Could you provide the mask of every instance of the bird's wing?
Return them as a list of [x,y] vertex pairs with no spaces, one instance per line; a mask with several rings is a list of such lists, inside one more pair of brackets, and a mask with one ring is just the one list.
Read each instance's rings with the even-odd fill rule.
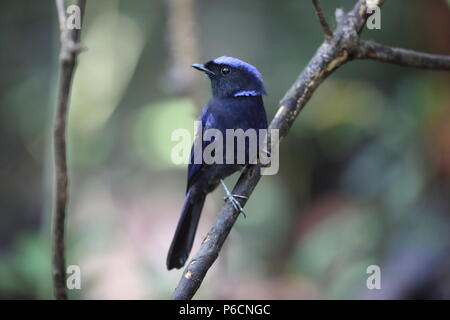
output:
[[[191,149],[190,157],[190,161],[188,167],[187,183],[187,187],[186,192],[188,191],[190,187],[193,183],[198,177],[201,170],[200,170],[203,166],[203,158],[201,163],[194,163],[194,148],[195,142],[194,144]],[[199,119],[201,122],[202,128],[201,132],[197,132],[195,137],[195,141],[198,141],[203,135],[204,131],[210,124],[212,115],[208,111],[208,103],[203,109]],[[203,152],[204,148],[213,141],[205,141],[203,138],[202,141],[201,152]]]

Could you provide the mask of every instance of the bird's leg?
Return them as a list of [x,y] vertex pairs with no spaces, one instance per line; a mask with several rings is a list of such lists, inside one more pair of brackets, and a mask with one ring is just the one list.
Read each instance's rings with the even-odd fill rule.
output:
[[239,198],[248,199],[248,197],[240,195],[232,194],[228,189],[223,180],[221,179],[220,181],[225,191],[226,195],[224,198],[225,202],[226,200],[230,200],[230,201],[237,212],[241,213],[246,217],[244,210],[239,202],[236,198]]

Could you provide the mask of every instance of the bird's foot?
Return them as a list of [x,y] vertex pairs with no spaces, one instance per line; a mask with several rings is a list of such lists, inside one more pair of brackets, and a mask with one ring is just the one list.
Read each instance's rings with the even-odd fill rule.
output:
[[224,199],[225,201],[230,200],[231,203],[236,211],[243,214],[244,218],[246,218],[246,216],[245,212],[243,208],[239,202],[236,198],[237,197],[244,198],[248,198],[243,196],[230,194],[224,197]]
[[227,196],[224,196],[224,199],[225,201],[231,197],[237,198],[248,199],[248,197],[240,195],[234,194],[230,194],[232,193],[228,194]]
[[243,214],[246,219],[246,215],[245,212],[243,208],[239,202],[236,198],[248,199],[248,197],[231,193],[228,189],[222,179],[221,182],[221,183],[224,188],[226,195],[224,198],[224,202],[225,201],[229,200],[233,206],[236,211]]

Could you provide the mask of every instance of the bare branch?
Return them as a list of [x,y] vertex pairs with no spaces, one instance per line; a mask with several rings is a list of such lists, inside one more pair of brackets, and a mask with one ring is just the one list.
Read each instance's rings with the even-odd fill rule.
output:
[[[55,115],[53,133],[54,155],[55,166],[54,168],[55,190],[54,209],[52,219],[52,268],[54,292],[55,298],[59,300],[63,299],[67,299],[65,269],[65,248],[64,243],[65,225],[65,221],[68,199],[68,179],[66,149],[66,125],[69,101],[71,86],[76,64],[78,54],[81,47],[79,43],[80,30],[74,29],[69,31],[66,27],[66,20],[64,0],[56,0],[60,31],[61,40],[60,59],[60,70],[58,88],[58,92]],[[83,16],[86,0],[78,0],[77,4],[80,8],[80,14]]]
[[312,0],[315,12],[318,18],[324,32],[327,39],[331,39],[332,35],[332,32],[326,20],[322,10],[320,7],[318,1],[320,0]]
[[401,48],[395,48],[387,46],[371,41],[360,41],[356,58],[361,59],[370,59],[382,62],[404,66],[409,67],[437,70],[450,70],[450,56],[423,53]]
[[198,42],[199,36],[196,23],[197,22],[196,11],[198,2],[195,0],[166,0],[168,17],[167,21],[168,25],[168,38],[170,59],[171,57],[169,74],[170,88],[176,94],[190,96],[195,101],[195,105],[201,107],[200,99],[201,93],[199,90],[198,82],[199,78],[192,72],[190,66],[194,61],[200,61],[199,46]]

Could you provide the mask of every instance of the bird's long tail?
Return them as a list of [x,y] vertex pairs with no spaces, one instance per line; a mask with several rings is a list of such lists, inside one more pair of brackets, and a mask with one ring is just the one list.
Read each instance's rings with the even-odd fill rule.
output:
[[190,189],[185,198],[182,211],[178,223],[168,254],[166,263],[169,270],[173,268],[179,269],[185,264],[193,245],[194,238],[205,199],[207,194],[197,194],[193,196]]

